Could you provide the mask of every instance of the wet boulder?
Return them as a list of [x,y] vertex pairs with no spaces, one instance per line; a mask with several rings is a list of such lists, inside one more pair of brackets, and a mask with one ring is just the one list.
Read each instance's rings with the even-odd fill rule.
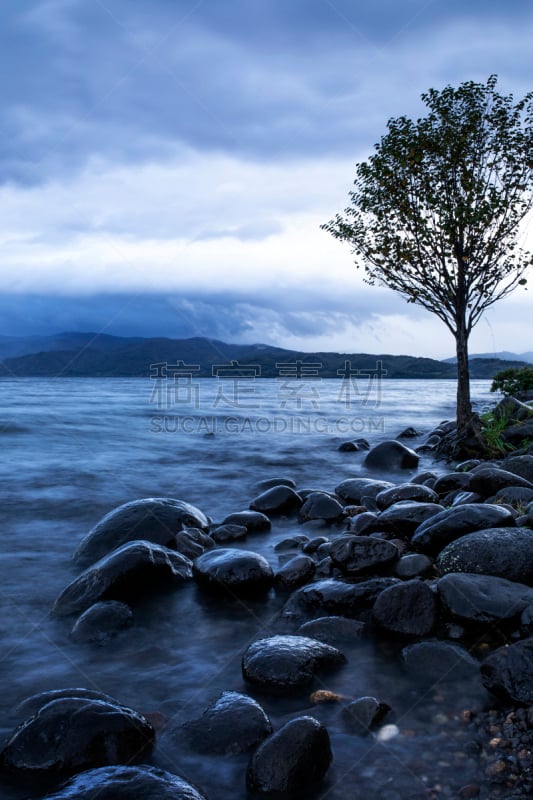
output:
[[533,489],[533,484],[526,479],[511,472],[495,467],[487,467],[470,473],[471,478],[469,487],[471,491],[476,492],[485,498],[495,495],[501,490],[512,486]]
[[199,719],[188,722],[181,729],[189,743],[195,750],[202,753],[235,754],[246,752],[254,748],[272,732],[271,722],[261,706],[249,696],[231,691],[226,691],[207,709]]
[[486,625],[516,619],[528,605],[533,604],[533,589],[525,585],[490,575],[463,573],[450,573],[439,579],[437,587],[443,610],[450,616],[463,622]]
[[338,648],[343,644],[352,643],[362,637],[366,626],[360,621],[339,616],[330,616],[328,617],[320,617],[302,624],[297,630],[297,634],[303,636],[313,638]]
[[416,530],[411,540],[413,547],[424,553],[436,555],[448,544],[464,535],[480,530],[497,527],[515,527],[514,517],[510,511],[498,505],[480,503],[455,506],[444,510],[422,523]]
[[438,503],[439,497],[435,491],[428,487],[422,484],[405,483],[383,491],[376,496],[376,505],[379,510],[383,510],[400,501],[410,500],[419,502]]
[[436,562],[437,570],[442,574],[459,572],[492,575],[528,585],[533,585],[533,531],[524,527],[498,527],[471,533],[456,540],[444,548],[439,555]]
[[410,426],[400,432],[396,438],[398,439],[403,438],[414,438],[420,435],[420,434],[414,427]]
[[500,647],[486,658],[481,666],[481,675],[484,686],[493,693],[515,703],[531,705],[533,701],[533,638],[527,638],[509,646]]
[[379,724],[390,710],[390,706],[388,704],[381,702],[374,697],[367,696],[356,699],[343,708],[342,713],[342,718],[346,727],[350,732],[360,736],[367,736],[375,726]]
[[354,576],[371,572],[375,574],[386,572],[399,557],[399,550],[395,545],[388,541],[367,536],[343,535],[331,543],[329,549],[329,555],[333,562],[343,573]]
[[264,691],[276,693],[289,693],[293,690],[309,686],[320,671],[342,665],[346,659],[338,649],[317,640],[301,636],[277,635],[272,637],[254,642],[246,649],[242,662],[242,670],[245,680]]
[[144,766],[114,766],[92,769],[76,776],[58,791],[46,797],[45,800],[142,800],[192,800],[206,800],[205,796],[182,778],[166,771],[143,765]]
[[363,496],[375,498],[381,491],[391,488],[395,485],[388,481],[384,481],[368,478],[353,478],[342,481],[335,489],[335,493],[345,502],[359,504]]
[[78,565],[85,566],[94,562],[126,543],[135,540],[143,540],[167,547],[173,547],[175,535],[188,526],[206,531],[209,525],[209,519],[201,510],[186,502],[170,498],[147,498],[130,502],[115,509],[106,515],[87,535],[79,545],[74,555],[74,559]]
[[437,599],[428,585],[418,579],[404,582],[384,590],[377,598],[373,608],[372,616],[375,624],[382,630],[392,635],[422,637],[427,635],[434,629],[437,619]]
[[65,616],[81,613],[98,601],[111,599],[127,602],[139,601],[147,592],[158,591],[163,588],[176,587],[192,577],[192,565],[189,559],[177,552],[145,541],[133,541],[122,546],[88,568],[62,591],[54,603],[52,614],[56,616]]
[[239,540],[246,537],[248,533],[247,529],[244,525],[228,524],[221,524],[212,529],[210,535],[214,542],[221,544]]
[[51,690],[35,694],[23,700],[15,709],[16,716],[20,719],[25,720],[34,715],[44,706],[55,700],[69,698],[83,698],[91,700],[99,700],[116,705],[120,705],[115,699],[108,695],[98,691],[79,687],[67,687],[69,688]]
[[207,552],[197,558],[193,565],[193,576],[200,587],[211,592],[250,597],[262,595],[269,591],[273,584],[274,574],[267,560],[262,556],[254,552],[234,549],[216,549]]
[[501,465],[503,469],[516,475],[521,476],[533,484],[533,455],[523,455],[519,456],[510,456],[505,459],[504,460]]
[[214,547],[216,542],[207,534],[198,529],[193,528],[189,528],[177,534],[175,538],[175,549],[192,561],[204,552]]
[[371,449],[365,458],[364,465],[370,469],[382,469],[391,470],[416,468],[419,462],[419,457],[415,451],[407,447],[400,442],[395,440],[391,440],[382,442]]
[[447,682],[467,679],[479,676],[479,663],[463,648],[455,644],[441,641],[425,641],[409,645],[402,650],[402,657],[404,666],[408,674],[424,684],[432,685],[437,682]]
[[334,498],[330,495],[324,492],[314,492],[308,495],[300,510],[300,518],[303,520],[323,520],[328,522],[332,522],[341,519],[344,514],[343,506]]
[[433,560],[424,554],[412,553],[401,557],[395,567],[394,574],[398,577],[404,580],[419,577],[424,577],[432,573],[433,569]]
[[288,621],[299,620],[326,614],[339,615],[357,619],[362,613],[371,609],[378,595],[385,589],[400,583],[399,579],[386,577],[370,578],[358,583],[349,583],[338,580],[330,579],[322,580],[301,588],[292,594],[282,610],[282,618]]
[[290,478],[286,477],[271,477],[273,478],[264,479],[260,481],[255,485],[255,489],[260,492],[263,492],[274,487],[281,486],[285,486],[294,489],[296,488],[296,484],[294,480]]
[[533,501],[533,490],[525,487],[510,486],[499,490],[493,497],[487,499],[486,503],[508,504],[518,509],[523,507]]
[[470,491],[471,473],[469,472],[459,471],[461,472],[456,472],[448,473],[438,478],[434,483],[433,488],[440,497],[444,497],[450,492],[455,490]]
[[380,517],[375,513],[367,511],[349,519],[346,531],[355,535],[368,535],[375,532],[384,532],[392,530],[392,526],[387,524],[386,522],[381,522]]
[[91,606],[78,618],[71,631],[71,637],[74,641],[82,643],[93,643],[102,644],[133,623],[133,613],[129,606],[117,601],[102,601]]
[[251,502],[250,509],[270,516],[274,515],[290,513],[296,511],[304,504],[302,499],[293,488],[286,486],[282,486],[278,485],[265,490]]
[[274,580],[276,589],[280,590],[291,591],[309,582],[314,577],[316,569],[315,562],[309,556],[303,555],[296,555],[288,561],[276,572]]
[[237,525],[246,527],[248,533],[264,532],[271,529],[271,522],[268,516],[262,512],[250,510],[238,512],[234,512],[224,518],[222,525]]
[[397,502],[390,506],[379,515],[379,521],[382,525],[386,525],[385,530],[393,530],[399,537],[410,538],[417,528],[424,522],[442,512],[442,506],[435,503],[419,502],[408,500]]
[[523,442],[533,440],[533,420],[524,420],[523,422],[507,427],[502,433],[502,438],[507,442],[517,447],[521,446]]
[[1,765],[6,771],[26,777],[59,779],[87,769],[115,764],[131,763],[139,760],[149,752],[155,740],[154,729],[145,718],[133,710],[114,703],[79,697],[66,697],[48,702],[15,730],[0,755]]
[[261,744],[252,757],[247,774],[247,787],[250,792],[265,796],[300,797],[307,791],[316,791],[326,774],[332,760],[331,744],[326,728],[313,717],[303,716],[290,721]]

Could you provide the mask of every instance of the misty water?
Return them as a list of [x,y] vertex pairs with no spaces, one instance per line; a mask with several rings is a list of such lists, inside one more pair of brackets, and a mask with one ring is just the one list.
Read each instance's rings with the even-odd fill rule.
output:
[[[0,734],[5,738],[17,723],[16,704],[36,692],[65,687],[95,688],[142,712],[160,712],[167,723],[150,762],[185,776],[203,789],[210,800],[238,800],[246,796],[244,777],[248,756],[200,757],[187,750],[180,737],[179,724],[198,715],[224,690],[246,691],[261,702],[276,727],[294,716],[310,712],[327,725],[333,744],[334,764],[319,797],[340,800],[357,797],[424,797],[424,765],[429,761],[448,763],[434,718],[484,702],[469,686],[449,692],[423,692],[403,675],[395,651],[361,640],[346,648],[347,665],[316,683],[350,698],[373,694],[393,707],[395,722],[404,733],[385,744],[347,734],[339,721],[339,705],[311,705],[308,693],[283,700],[262,697],[245,685],[240,672],[240,659],[248,643],[276,631],[275,619],[285,598],[272,593],[262,601],[238,603],[205,597],[192,582],[173,592],[152,598],[135,609],[135,625],[103,646],[74,644],[69,638],[70,621],[50,619],[49,612],[56,595],[78,574],[70,558],[78,542],[103,515],[120,504],[142,497],[169,496],[192,502],[218,523],[229,513],[245,509],[256,494],[257,481],[275,476],[291,476],[299,486],[332,490],[344,479],[365,473],[362,453],[338,452],[340,442],[363,436],[373,443],[393,437],[410,424],[423,433],[454,414],[454,381],[383,381],[380,387],[342,389],[342,380],[315,381],[298,393],[274,379],[240,385],[206,379],[193,386],[160,385],[148,379],[6,379],[0,382],[1,496],[2,500],[0,600],[1,650]],[[296,519],[274,521],[271,533],[251,535],[238,546],[264,554],[275,569],[279,563],[274,545],[290,533],[302,532]],[[474,403],[479,410],[492,403],[487,380],[472,382]],[[8,800],[29,796],[27,791],[2,786],[0,795]],[[444,469],[424,455],[419,468]],[[400,476],[379,475],[399,483],[414,472]],[[463,775],[449,780],[467,781],[470,759]]]

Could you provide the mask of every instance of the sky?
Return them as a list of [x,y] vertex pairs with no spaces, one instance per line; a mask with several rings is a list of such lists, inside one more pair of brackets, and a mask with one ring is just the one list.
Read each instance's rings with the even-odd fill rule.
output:
[[[0,4],[0,335],[52,334],[62,331],[96,331],[127,336],[206,336],[234,342],[263,342],[289,348],[425,355],[440,358],[454,355],[454,340],[438,318],[406,302],[388,289],[367,286],[353,263],[349,248],[319,228],[347,205],[356,163],[367,158],[393,116],[423,114],[422,91],[499,74],[498,90],[521,97],[532,88],[533,5],[528,0],[284,0],[5,0]],[[530,295],[521,290],[489,310],[471,336],[471,352],[531,351]]]

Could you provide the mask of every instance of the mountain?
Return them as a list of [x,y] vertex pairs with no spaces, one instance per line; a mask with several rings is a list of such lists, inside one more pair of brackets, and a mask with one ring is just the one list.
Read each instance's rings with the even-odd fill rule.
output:
[[[526,352],[519,354],[508,351],[499,351],[501,352],[491,353],[475,354],[470,356],[470,360],[475,359],[498,359],[506,361],[520,361],[529,363],[533,363],[533,351]],[[455,356],[442,360],[446,363],[456,363],[457,360]]]
[[[350,370],[375,371],[380,361],[388,378],[456,378],[456,369],[454,364],[427,358],[400,355],[342,354],[329,352],[307,353],[260,344],[240,345],[200,337],[185,339],[151,338],[125,338],[92,333],[62,333],[52,337],[4,337],[0,344],[12,352],[19,350],[18,355],[6,355],[0,363],[0,377],[142,377],[159,375],[165,377],[176,374],[178,361],[182,363],[181,369],[198,377],[209,377],[223,373],[226,377],[247,374],[259,377],[318,378],[338,377],[344,374],[347,362]],[[471,374],[473,378],[491,378],[496,372],[511,366],[523,366],[523,362],[507,361],[492,358],[471,360]],[[36,347],[33,351],[19,353],[29,347]]]

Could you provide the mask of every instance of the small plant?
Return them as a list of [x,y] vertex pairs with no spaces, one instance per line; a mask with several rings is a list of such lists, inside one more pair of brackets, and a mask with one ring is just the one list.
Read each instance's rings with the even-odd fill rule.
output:
[[490,389],[491,392],[500,391],[507,396],[516,396],[516,394],[533,390],[533,366],[528,367],[507,369],[500,372],[495,375]]
[[505,441],[502,437],[503,432],[509,423],[509,418],[505,413],[495,417],[494,412],[487,412],[480,417],[483,424],[483,435],[489,449],[496,454],[502,454],[514,449],[510,443]]

